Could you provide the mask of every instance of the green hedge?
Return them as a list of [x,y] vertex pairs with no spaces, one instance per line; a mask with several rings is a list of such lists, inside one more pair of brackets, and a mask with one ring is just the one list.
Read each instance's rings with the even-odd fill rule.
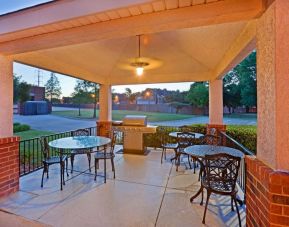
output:
[[13,131],[14,133],[26,131],[30,130],[30,126],[25,124],[15,123],[13,125]]
[[[256,153],[257,139],[257,133],[256,126],[236,125],[231,125],[233,126],[228,126],[227,129],[226,134],[233,138],[234,139],[248,149],[254,153]],[[174,140],[175,139],[168,136],[169,133],[175,131],[180,131],[182,130],[178,127],[177,127],[158,126],[156,134],[145,134],[144,139],[145,145],[149,147],[153,147],[157,148],[161,147],[161,138],[164,137],[171,142],[177,142]],[[206,125],[204,124],[195,124],[188,126],[190,130],[190,131],[198,133],[206,134]],[[227,146],[232,146],[234,145],[229,143],[231,142],[227,142]]]

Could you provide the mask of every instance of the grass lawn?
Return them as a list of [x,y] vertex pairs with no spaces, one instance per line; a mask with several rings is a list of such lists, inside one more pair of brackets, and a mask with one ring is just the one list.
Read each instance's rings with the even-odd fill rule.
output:
[[20,136],[21,138],[21,140],[25,140],[37,137],[40,137],[41,136],[54,134],[53,132],[47,131],[30,130],[29,130],[27,131],[20,132],[13,134],[16,136]]
[[[165,121],[180,120],[194,117],[194,115],[180,114],[161,113],[149,112],[134,111],[118,110],[113,110],[112,113],[112,119],[115,120],[122,120],[125,115],[145,115],[148,117],[148,121],[151,122]],[[57,111],[53,111],[52,114],[60,116],[78,118],[91,119],[93,115],[93,110],[91,109],[82,109],[81,112],[81,116],[78,116],[78,110]],[[98,116],[98,110],[97,112],[97,118]]]

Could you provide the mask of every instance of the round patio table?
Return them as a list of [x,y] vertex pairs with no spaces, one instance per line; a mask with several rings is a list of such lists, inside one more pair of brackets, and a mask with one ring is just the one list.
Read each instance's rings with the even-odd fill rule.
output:
[[[203,137],[205,135],[200,133],[199,133],[189,132],[195,134],[195,139],[199,139]],[[173,132],[169,133],[169,136],[172,137],[177,138],[179,133],[183,133],[181,132]],[[171,158],[171,161],[175,160],[177,158],[177,154],[175,154],[175,156]]]
[[[204,134],[199,133],[189,132],[195,134],[195,138],[198,139],[202,138],[204,135]],[[169,133],[169,136],[176,138],[177,138],[178,133],[183,133],[181,132],[173,132]]]
[[[65,149],[66,150],[85,149],[91,149],[97,147],[102,147],[107,145],[111,143],[111,139],[105,137],[95,136],[76,136],[72,137],[67,137],[50,141],[49,144],[50,147],[58,149],[60,154],[60,158],[63,154]],[[60,177],[61,179],[61,191],[63,182],[62,181],[62,177]]]
[[[200,168],[204,169],[204,164],[202,161],[203,158],[205,158],[205,155],[211,155],[223,153],[242,158],[244,158],[244,154],[239,150],[232,148],[223,146],[205,145],[193,145],[195,146],[190,146],[184,149],[184,153],[185,153],[195,158],[199,161],[200,165]],[[202,186],[197,193],[193,196],[190,198],[190,202],[194,202],[193,201],[203,190]],[[239,203],[241,203],[243,202],[238,199]]]

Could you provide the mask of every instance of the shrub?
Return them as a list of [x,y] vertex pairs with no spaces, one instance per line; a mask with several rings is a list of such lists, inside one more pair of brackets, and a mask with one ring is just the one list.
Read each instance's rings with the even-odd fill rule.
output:
[[15,133],[19,132],[26,131],[30,130],[30,126],[29,125],[16,123],[16,124],[13,125],[13,132]]
[[19,126],[21,124],[19,123],[15,122],[17,123],[13,123],[14,128],[15,126]]
[[[256,153],[257,139],[257,133],[256,126],[238,125],[232,125],[227,127],[227,129],[226,134],[233,138],[234,139],[248,149],[254,153]],[[169,133],[175,131],[180,131],[182,130],[178,127],[158,126],[157,129],[157,133],[155,134],[145,134],[144,137],[145,146],[150,147],[161,148],[161,143],[162,137],[166,137],[167,141],[172,142],[176,142],[174,138],[169,137]],[[198,133],[206,134],[206,125],[204,124],[193,124],[195,125],[186,126],[188,127],[190,131]],[[227,143],[227,146],[229,146],[229,143]],[[198,143],[198,141],[195,142]]]

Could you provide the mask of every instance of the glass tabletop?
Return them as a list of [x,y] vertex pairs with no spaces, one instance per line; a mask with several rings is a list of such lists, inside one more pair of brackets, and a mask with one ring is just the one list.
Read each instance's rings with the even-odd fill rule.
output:
[[[199,133],[189,132],[195,134],[195,138],[198,139],[204,136],[204,134]],[[170,135],[169,136],[177,138],[177,134],[182,132],[172,132],[168,134]]]
[[225,153],[230,155],[242,158],[244,157],[244,154],[239,150],[232,148],[223,146],[205,145],[193,145],[195,146],[190,146],[184,149],[184,152],[189,155],[200,158],[204,158],[206,154],[207,155],[212,155],[221,153]]
[[99,146],[100,147],[109,144],[111,141],[111,139],[105,137],[95,136],[76,136],[74,137],[67,137],[51,141],[50,143],[49,141],[49,146],[54,148],[61,149],[85,149],[97,147]]

